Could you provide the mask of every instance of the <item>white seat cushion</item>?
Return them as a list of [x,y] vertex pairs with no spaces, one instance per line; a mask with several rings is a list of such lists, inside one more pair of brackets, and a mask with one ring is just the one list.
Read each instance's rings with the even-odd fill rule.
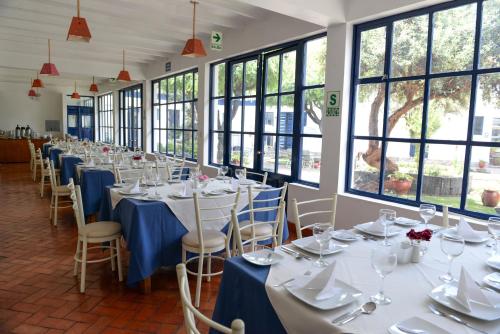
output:
[[101,221],[99,222],[86,224],[83,228],[79,229],[79,234],[83,236],[101,238],[99,237],[103,237],[112,236],[121,233],[121,226],[119,223],[110,221]]
[[[220,231],[212,230],[203,230],[202,234],[203,234],[204,247],[208,248],[212,248],[225,245],[225,241],[226,235]],[[186,233],[182,238],[182,242],[186,245],[192,247],[199,247],[198,237],[197,230]]]
[[[255,228],[255,236],[258,237],[262,236],[271,235],[273,234],[273,228],[271,224],[258,224],[260,225],[255,225],[254,230]],[[241,235],[243,239],[247,239],[251,238],[252,233],[252,229],[253,228],[249,227],[241,230]],[[240,222],[240,226],[242,227],[250,224],[250,221],[246,220],[248,221],[244,221]],[[259,221],[254,221],[255,224],[262,223],[264,223]]]

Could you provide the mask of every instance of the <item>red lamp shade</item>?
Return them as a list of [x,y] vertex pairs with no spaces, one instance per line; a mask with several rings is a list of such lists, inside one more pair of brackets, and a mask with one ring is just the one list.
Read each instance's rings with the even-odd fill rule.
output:
[[70,41],[76,41],[89,42],[91,38],[91,35],[85,18],[77,17],[73,17],[70,26],[67,36],[67,40]]
[[33,79],[32,88],[42,88],[44,87],[42,81],[38,78],[34,80]]
[[118,81],[131,81],[131,78],[129,72],[126,70],[121,70],[117,78]]
[[34,89],[30,89],[28,93],[28,96],[31,97],[37,97],[37,95]]
[[59,73],[54,63],[44,63],[40,72],[40,74],[44,75],[55,76],[59,76]]
[[80,97],[79,93],[75,91],[75,92],[72,93],[71,98],[74,99],[80,99]]
[[91,92],[98,93],[98,88],[97,84],[93,83],[90,86],[89,91]]
[[200,39],[194,38],[192,38],[187,41],[183,50],[182,53],[183,56],[192,57],[203,57],[207,55],[207,54],[204,48],[203,43]]

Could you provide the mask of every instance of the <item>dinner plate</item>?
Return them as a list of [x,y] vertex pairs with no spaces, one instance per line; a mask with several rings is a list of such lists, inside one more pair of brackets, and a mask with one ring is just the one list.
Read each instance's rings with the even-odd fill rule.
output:
[[189,199],[193,198],[193,195],[189,195],[175,194],[175,193],[168,196],[174,199]]
[[405,329],[410,330],[419,330],[424,331],[429,334],[451,334],[451,333],[442,328],[435,325],[421,318],[417,317],[413,317],[397,323],[391,326],[388,330],[389,333],[394,334],[408,334],[409,331],[404,331],[397,328],[399,326]]
[[[470,310],[469,310],[455,299],[457,294],[457,288],[458,282],[454,281],[449,283],[438,286],[429,293],[429,297],[438,303],[456,311],[477,319],[488,321],[500,319],[500,305],[493,307],[469,300]],[[484,290],[481,291],[485,294],[494,293]]]
[[283,259],[282,255],[276,253],[269,249],[262,249],[257,251],[249,253],[244,253],[242,256],[245,260],[253,264],[260,266],[267,266],[272,265],[279,262]]
[[[315,240],[315,236],[310,236],[312,237],[307,237],[299,239],[293,240],[292,243],[295,246],[310,253],[319,255],[320,251],[319,250],[319,244]],[[329,244],[327,249],[323,249],[323,255],[329,255],[343,251],[348,245],[337,243],[330,239]]]
[[121,191],[123,190],[119,191],[118,190],[119,194],[127,196],[142,196],[147,195],[147,192],[138,192],[140,193],[135,192]]
[[500,290],[500,274],[499,272],[495,272],[488,275],[483,278],[483,282],[493,288]]
[[362,295],[362,292],[342,281],[336,278],[334,285],[334,287],[338,289],[337,293],[333,296],[324,300],[316,300],[315,298],[319,292],[318,289],[306,289],[302,287],[294,286],[294,282],[285,285],[285,289],[295,297],[305,303],[315,308],[322,310],[329,310],[341,307],[349,304],[353,302]]
[[[379,237],[383,237],[385,236],[384,231],[378,232],[371,231],[367,228],[373,223],[371,222],[367,222],[369,223],[358,224],[360,225],[355,225],[354,228],[355,229],[364,233]],[[393,226],[388,226],[387,237],[390,237],[398,235],[402,231],[400,228]]]
[[250,180],[247,179],[243,180],[239,180],[239,185],[245,186],[246,184],[246,186],[255,184],[256,182],[254,180]]
[[272,188],[272,186],[263,184],[254,184],[256,185],[252,188],[257,189],[268,189]]
[[[490,236],[489,236],[487,231],[475,231],[480,233],[480,235],[476,235],[478,236],[473,238],[470,237],[464,238],[465,243],[466,242],[473,243],[481,243],[490,240]],[[442,235],[449,236],[453,238],[454,237],[460,236],[456,228],[451,228],[442,232]]]
[[496,255],[498,256],[493,256],[489,258],[486,262],[487,265],[494,269],[499,270],[500,270],[500,255]]
[[420,221],[404,217],[397,217],[395,221],[395,224],[407,227],[413,227],[418,225],[421,223]]
[[206,196],[216,196],[225,195],[226,193],[227,192],[223,189],[215,189],[217,190],[206,191],[202,191],[202,194]]
[[115,183],[114,182],[113,187],[117,187],[121,188],[125,186],[127,186],[127,184],[125,183]]
[[336,230],[330,233],[332,238],[337,240],[351,242],[349,241],[354,241],[358,240],[358,236],[353,232],[349,230]]

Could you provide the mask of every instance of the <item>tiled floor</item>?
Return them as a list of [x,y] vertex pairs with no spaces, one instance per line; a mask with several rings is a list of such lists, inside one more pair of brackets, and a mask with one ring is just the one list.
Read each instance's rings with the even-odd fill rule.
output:
[[[0,164],[0,333],[184,333],[182,312],[178,295],[175,268],[167,268],[155,274],[152,280],[152,294],[144,295],[137,289],[128,288],[113,275],[109,263],[87,265],[87,290],[85,294],[78,293],[78,280],[72,275],[73,261],[77,231],[72,213],[69,209],[65,210],[56,229],[49,222],[49,211],[50,197],[39,198],[39,184],[31,181],[28,164]],[[212,312],[220,279],[216,278],[211,283],[203,282],[201,311],[208,315]],[[123,261],[125,274],[126,272],[127,255]]]

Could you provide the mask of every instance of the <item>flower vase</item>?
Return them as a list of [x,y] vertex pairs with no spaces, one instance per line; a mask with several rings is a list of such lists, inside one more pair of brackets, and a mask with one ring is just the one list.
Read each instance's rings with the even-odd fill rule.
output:
[[421,261],[422,255],[421,249],[421,245],[419,241],[412,241],[412,247],[411,262],[414,263],[418,263]]

